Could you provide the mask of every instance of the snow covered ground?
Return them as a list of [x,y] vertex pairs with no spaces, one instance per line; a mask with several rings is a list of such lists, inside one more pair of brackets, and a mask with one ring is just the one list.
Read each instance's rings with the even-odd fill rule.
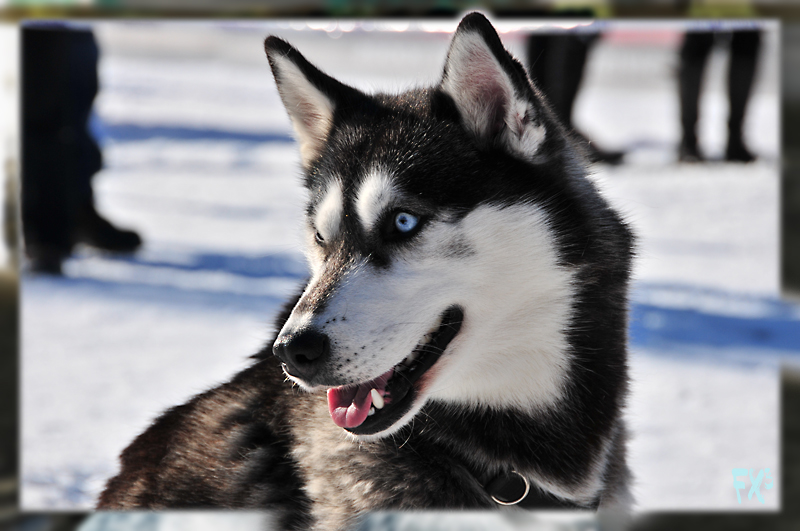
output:
[[[117,224],[138,229],[147,242],[135,257],[108,257],[81,248],[65,266],[65,278],[24,276],[22,290],[22,507],[28,510],[91,508],[105,480],[116,472],[118,454],[160,412],[224,380],[247,365],[248,359],[269,336],[272,317],[285,296],[304,279],[305,271],[298,235],[303,201],[296,149],[261,47],[267,33],[280,33],[326,71],[360,88],[394,90],[438,78],[449,36],[422,26],[332,26],[321,20],[316,32],[301,24],[100,23],[95,26],[102,50],[101,84],[94,127],[104,142],[106,167],[94,181],[99,209]],[[800,309],[778,299],[778,154],[777,32],[769,33],[749,116],[748,141],[760,158],[755,164],[676,164],[678,96],[673,75],[680,35],[672,25],[642,30],[623,23],[594,49],[576,111],[578,125],[604,147],[629,149],[627,165],[598,168],[593,178],[640,235],[631,328],[630,464],[636,477],[635,492],[640,510],[683,509],[774,510],[780,506],[778,370],[781,359],[799,359]],[[703,100],[700,138],[707,153],[719,157],[724,144],[725,86],[716,80],[724,69],[724,54],[714,54],[709,69],[712,76]],[[732,468],[770,469],[775,488],[763,491],[765,504],[745,498],[737,504]],[[523,33],[506,33],[503,39],[521,57]]]

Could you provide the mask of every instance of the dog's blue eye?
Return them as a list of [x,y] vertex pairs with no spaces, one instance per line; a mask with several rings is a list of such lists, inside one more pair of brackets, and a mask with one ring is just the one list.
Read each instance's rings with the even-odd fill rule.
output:
[[413,230],[417,225],[419,221],[417,217],[408,213],[402,212],[395,215],[395,226],[400,232],[407,233]]

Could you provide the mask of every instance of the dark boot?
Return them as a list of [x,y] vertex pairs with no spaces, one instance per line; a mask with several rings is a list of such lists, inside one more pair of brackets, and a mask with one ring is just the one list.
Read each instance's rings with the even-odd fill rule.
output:
[[135,231],[117,228],[104,218],[100,216],[93,205],[86,205],[78,210],[74,235],[74,243],[83,243],[105,251],[117,253],[130,253],[139,248],[142,242],[141,238]]
[[703,155],[699,150],[696,139],[692,138],[688,139],[684,138],[679,146],[678,157],[679,161],[684,162],[689,162],[693,163],[706,161]]
[[31,272],[53,275],[62,275],[62,263],[71,253],[71,249],[58,248],[53,246],[34,244],[28,244],[26,247],[26,254],[29,258],[30,268]]

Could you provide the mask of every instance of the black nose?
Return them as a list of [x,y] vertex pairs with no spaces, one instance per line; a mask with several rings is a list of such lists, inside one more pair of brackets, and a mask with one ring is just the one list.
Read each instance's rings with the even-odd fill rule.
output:
[[329,340],[327,336],[314,330],[309,329],[290,334],[280,335],[273,345],[273,354],[284,363],[289,374],[306,380],[313,378],[327,359],[329,351]]

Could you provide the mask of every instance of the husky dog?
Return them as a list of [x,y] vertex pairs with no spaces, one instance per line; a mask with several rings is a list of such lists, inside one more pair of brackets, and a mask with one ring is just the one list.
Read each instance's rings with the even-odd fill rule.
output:
[[230,381],[166,412],[123,452],[121,473],[109,481],[98,508],[244,507],[273,509],[287,528],[345,529],[369,509],[490,508],[516,503],[523,507],[599,508],[624,505],[629,499],[622,410],[627,390],[626,342],[627,298],[633,235],[587,179],[582,149],[557,121],[519,62],[506,51],[492,25],[479,13],[465,16],[453,37],[439,85],[395,95],[368,95],[339,82],[312,66],[293,46],[273,36],[264,45],[281,96],[297,135],[308,198],[305,233],[312,278],[279,318],[277,337],[256,357],[258,361]]

